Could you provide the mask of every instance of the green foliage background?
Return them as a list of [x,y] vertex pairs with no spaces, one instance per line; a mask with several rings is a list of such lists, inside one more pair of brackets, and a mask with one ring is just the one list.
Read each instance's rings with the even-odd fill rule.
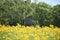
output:
[[52,25],[60,26],[60,4],[58,4],[55,6],[53,6],[53,7],[43,2],[36,3],[35,1],[35,3],[31,3],[31,0],[25,0],[27,1],[21,0],[0,0],[0,24],[11,25],[16,25],[18,23],[24,25],[25,24],[25,20],[27,16],[28,17],[31,16],[32,18],[32,25],[40,25],[40,26],[45,25],[54,24]]

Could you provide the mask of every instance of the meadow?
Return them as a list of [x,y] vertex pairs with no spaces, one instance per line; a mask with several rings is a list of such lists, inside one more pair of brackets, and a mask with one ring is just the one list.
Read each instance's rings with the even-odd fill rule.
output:
[[[44,2],[41,2],[37,3],[37,0],[34,1],[36,2],[31,2],[31,0],[0,0],[0,25],[1,23],[0,28],[0,40],[60,40],[60,4],[55,4],[57,5],[52,6]],[[54,25],[49,25],[52,24]],[[46,25],[48,26],[43,26]],[[17,24],[18,22],[18,26]],[[32,25],[34,26],[31,26]],[[40,27],[41,26],[43,27]]]
[[60,28],[58,28],[52,25],[49,26],[51,27],[45,26],[44,25],[41,29],[41,27],[37,25],[35,27],[33,26],[26,26],[26,27],[22,25],[17,24],[19,25],[15,26],[11,26],[7,25],[8,26],[2,25],[0,25],[0,40],[60,40]]

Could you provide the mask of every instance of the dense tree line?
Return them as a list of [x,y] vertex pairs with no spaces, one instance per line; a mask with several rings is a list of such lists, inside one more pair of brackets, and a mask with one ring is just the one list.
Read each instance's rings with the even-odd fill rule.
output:
[[18,23],[22,25],[23,25],[27,24],[25,23],[25,19],[28,17],[31,17],[32,21],[31,19],[31,25],[35,25],[33,26],[37,25],[41,25],[40,26],[44,25],[48,25],[47,26],[51,24],[55,25],[56,26],[60,26],[60,4],[54,5],[56,6],[51,6],[43,2],[36,3],[35,1],[35,3],[31,3],[31,0],[0,0],[0,24],[11,25],[16,25]]

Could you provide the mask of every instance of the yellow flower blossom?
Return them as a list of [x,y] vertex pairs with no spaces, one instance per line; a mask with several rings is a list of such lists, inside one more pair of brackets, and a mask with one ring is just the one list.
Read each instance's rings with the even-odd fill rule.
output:
[[[16,40],[30,40],[31,39],[31,40],[49,40],[49,38],[53,40],[60,40],[60,28],[55,27],[54,25],[50,25],[50,27],[47,26],[44,26],[41,28],[41,27],[39,27],[39,25],[37,25],[35,27],[33,26],[30,27],[30,26],[28,26],[26,27],[18,24],[17,26],[10,26],[8,25],[8,26],[5,26],[5,25],[0,25],[0,39],[2,39],[2,40],[5,39],[5,40],[13,40],[13,39],[16,39]],[[33,36],[31,37],[31,36]],[[12,39],[12,38],[14,38]],[[31,38],[29,39],[29,38]],[[55,28],[54,27],[55,27]],[[11,35],[11,36],[10,36]]]

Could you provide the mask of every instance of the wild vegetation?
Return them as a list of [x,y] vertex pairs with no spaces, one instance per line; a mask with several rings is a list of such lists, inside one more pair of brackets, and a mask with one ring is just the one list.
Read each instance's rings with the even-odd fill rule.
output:
[[36,0],[34,1],[36,2],[32,3],[31,0],[0,0],[0,40],[60,40],[60,28],[57,27],[60,27],[60,4],[58,4],[54,6],[49,5],[43,2],[35,3],[38,1]]
[[11,25],[16,25],[18,23],[22,25],[25,25],[25,19],[30,16],[32,20],[31,21],[31,25],[35,25],[33,26],[37,25],[41,25],[39,26],[47,25],[48,27],[51,23],[52,24],[56,26],[60,26],[60,4],[54,5],[56,6],[51,6],[43,2],[35,3],[37,2],[31,3],[31,0],[25,0],[27,1],[21,0],[0,0],[0,24]]
[[[35,27],[33,26],[26,26],[26,27],[18,24],[17,26],[11,26],[7,25],[9,26],[1,25],[0,26],[0,40],[60,40],[60,28],[58,28],[52,25],[49,26],[51,27],[45,26],[41,28],[40,26],[36,25]],[[55,28],[54,29],[54,27],[55,27]]]

